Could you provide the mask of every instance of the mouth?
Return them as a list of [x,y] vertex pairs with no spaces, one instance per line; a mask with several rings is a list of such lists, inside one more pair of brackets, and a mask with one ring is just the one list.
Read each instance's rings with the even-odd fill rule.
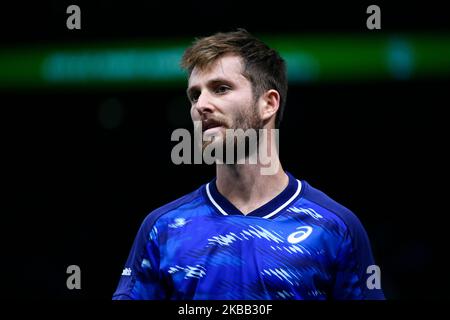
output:
[[213,119],[207,119],[203,121],[202,122],[202,131],[203,133],[210,129],[222,127],[223,125],[222,123]]

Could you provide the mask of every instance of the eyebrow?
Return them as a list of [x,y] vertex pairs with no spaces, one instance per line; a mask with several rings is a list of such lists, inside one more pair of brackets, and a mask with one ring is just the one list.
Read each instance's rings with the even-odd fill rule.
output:
[[[209,87],[219,84],[225,83],[223,84],[233,85],[233,82],[227,79],[220,77],[216,77],[218,78],[214,78],[207,81],[206,86]],[[187,88],[186,93],[188,97],[196,90],[198,90],[199,87],[195,85],[191,87],[189,87]]]

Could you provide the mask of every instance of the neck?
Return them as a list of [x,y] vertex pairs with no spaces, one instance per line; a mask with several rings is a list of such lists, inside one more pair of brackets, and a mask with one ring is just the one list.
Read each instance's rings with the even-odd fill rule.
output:
[[249,164],[247,160],[245,164],[216,164],[216,171],[217,176],[216,185],[219,192],[244,214],[246,214],[254,210],[268,202],[274,198],[284,190],[288,184],[289,178],[282,168],[275,146],[275,142],[273,139],[271,143],[261,145],[268,146],[268,149],[276,151],[270,153],[270,174],[262,174],[267,167],[262,164],[259,157],[256,164]]

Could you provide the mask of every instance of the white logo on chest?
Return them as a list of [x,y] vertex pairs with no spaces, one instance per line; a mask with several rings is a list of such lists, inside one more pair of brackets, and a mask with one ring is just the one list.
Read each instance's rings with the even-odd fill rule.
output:
[[292,244],[296,244],[304,240],[309,237],[313,230],[313,228],[309,226],[304,226],[296,228],[298,231],[291,233],[288,238],[288,242]]

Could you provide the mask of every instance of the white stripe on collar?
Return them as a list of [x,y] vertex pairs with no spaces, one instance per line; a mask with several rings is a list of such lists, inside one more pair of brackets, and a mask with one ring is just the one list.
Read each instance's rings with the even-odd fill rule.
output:
[[209,182],[206,186],[206,188],[207,194],[210,200],[213,204],[222,214],[227,215],[228,215],[215,201],[211,195],[210,193],[209,186],[210,183]]
[[301,186],[301,181],[297,179],[298,184],[297,189],[293,196],[287,201],[282,205],[275,210],[269,214],[263,217],[264,218],[269,218],[276,214],[292,202],[299,194],[301,190],[302,184]]
[[[292,202],[299,194],[301,190],[302,186],[301,181],[297,179],[297,183],[298,183],[297,189],[293,196],[282,205],[272,212],[262,217],[265,218],[269,218],[275,215],[276,214]],[[224,215],[228,215],[217,203],[213,198],[211,195],[209,188],[209,182],[206,186],[206,190],[208,197],[215,207]]]

